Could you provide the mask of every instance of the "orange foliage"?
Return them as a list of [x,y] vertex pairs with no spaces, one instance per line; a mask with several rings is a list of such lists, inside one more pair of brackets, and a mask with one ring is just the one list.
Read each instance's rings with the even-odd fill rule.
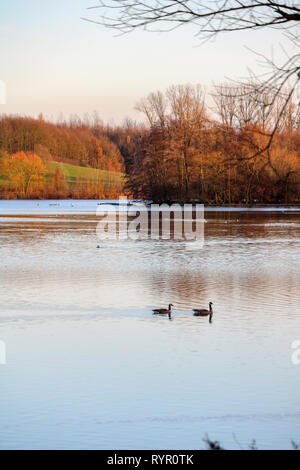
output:
[[3,158],[1,164],[1,175],[10,182],[10,183],[17,198],[28,198],[36,196],[37,197],[41,196],[44,186],[44,176],[46,173],[46,168],[41,158],[35,154],[31,153],[27,154],[23,152],[18,152],[12,155],[9,155]]

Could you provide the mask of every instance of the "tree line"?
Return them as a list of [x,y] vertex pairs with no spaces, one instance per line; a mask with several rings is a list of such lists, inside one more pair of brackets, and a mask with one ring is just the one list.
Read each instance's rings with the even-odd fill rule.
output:
[[[137,107],[145,116],[149,125],[136,142],[135,157],[131,160],[128,178],[128,187],[135,197],[144,197],[158,201],[175,200],[182,201],[197,200],[207,203],[218,204],[247,203],[291,203],[300,201],[300,108],[296,100],[291,100],[283,114],[280,105],[281,96],[270,108],[267,93],[263,97],[255,93],[255,86],[250,84],[236,87],[228,85],[215,86],[212,96],[213,104],[208,109],[203,89],[199,86],[172,86],[164,93],[160,92],[152,93],[138,103]],[[270,135],[274,125],[276,121],[276,131],[270,144]]]
[[54,123],[46,122],[41,114],[38,119],[16,116],[3,116],[0,120],[0,149],[10,154],[22,151],[25,152],[35,152],[46,159],[73,163],[94,168],[99,168],[112,171],[122,171],[123,160],[118,148],[107,136],[100,123],[95,125],[86,124],[80,119],[75,120],[71,118],[69,122]]
[[122,173],[124,168],[124,160],[117,145],[109,138],[100,121],[96,120],[91,124],[77,118],[70,118],[69,122],[62,121],[55,124],[45,121],[41,114],[38,119],[16,116],[3,116],[0,120],[0,196],[6,198],[90,198],[117,197],[124,187],[118,183],[116,178],[105,182],[94,176],[89,180],[80,177],[75,177],[72,185],[68,184],[67,176],[61,168],[55,167],[53,171],[49,171],[49,162],[61,162],[88,168],[105,170],[109,173],[113,172]]
[[[144,198],[159,202],[166,201],[178,201],[182,202],[195,200],[211,204],[293,203],[300,202],[300,106],[296,96],[292,95],[288,103],[282,106],[288,92],[275,98],[252,83],[235,86],[227,84],[216,85],[208,98],[200,85],[173,85],[165,91],[152,93],[138,103],[136,107],[145,118],[141,123],[133,122],[128,119],[120,126],[106,126],[97,117],[74,118],[67,122],[50,123],[45,121],[41,115],[39,119],[15,117],[3,117],[0,121],[0,151],[2,155],[1,173],[3,178],[10,178],[14,183],[18,197],[36,197],[45,177],[45,162],[50,160],[66,162],[88,167],[126,173],[126,184],[113,187],[112,192],[106,191],[95,182],[88,185],[81,181],[75,192],[68,192],[63,174],[57,168],[52,175],[43,198],[49,194],[59,197],[116,197],[122,193],[135,198]],[[28,170],[28,166],[35,169],[35,176]],[[16,174],[15,168],[21,169],[20,174]]]

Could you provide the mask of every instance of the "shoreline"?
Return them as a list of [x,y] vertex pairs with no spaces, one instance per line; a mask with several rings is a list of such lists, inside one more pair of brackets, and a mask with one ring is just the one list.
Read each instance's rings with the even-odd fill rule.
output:
[[[200,200],[182,201],[176,200],[154,201],[143,199],[136,199],[138,198],[131,199],[127,198],[128,204],[140,203],[151,204],[169,204],[167,205],[178,204],[182,206],[185,204],[191,204],[195,205],[198,204],[210,208],[216,207],[220,208],[265,208],[274,207],[278,208],[285,207],[291,207],[300,208],[300,202],[288,203],[276,202],[278,203],[258,203],[254,202],[248,204],[244,203],[218,204],[214,204],[206,203]],[[67,203],[74,204],[80,202],[87,202],[91,203],[94,202],[106,204],[108,202],[118,204],[120,199],[113,198],[111,199],[92,199],[80,198],[76,199],[72,198],[60,199],[61,198],[38,199],[10,199],[0,198],[0,204],[5,203],[32,203],[41,204],[46,202],[52,205],[60,203]],[[119,198],[123,198],[122,194]]]
[[[97,216],[97,211],[101,210],[101,206],[106,211],[112,210],[113,212],[119,205],[120,200],[90,200],[86,199],[78,200],[65,199],[56,200],[50,199],[48,200],[0,200],[0,215],[29,214],[33,214],[37,215],[42,214],[76,214],[93,213]],[[239,205],[237,204],[227,205],[204,204],[204,211],[211,212],[269,212],[288,213],[293,211],[300,212],[300,204],[257,204],[248,205]],[[150,201],[134,200],[128,200],[127,207],[131,207],[137,204],[138,211],[138,205],[145,205],[148,209],[152,203]],[[193,202],[195,205],[201,203]],[[182,206],[185,204],[179,204]]]

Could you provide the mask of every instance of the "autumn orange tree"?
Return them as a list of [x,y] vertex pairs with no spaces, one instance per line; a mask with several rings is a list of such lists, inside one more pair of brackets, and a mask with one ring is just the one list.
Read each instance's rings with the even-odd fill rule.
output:
[[9,182],[17,198],[26,198],[34,195],[38,195],[42,192],[44,185],[44,176],[46,173],[46,168],[41,158],[33,153],[18,152],[14,154],[6,156],[2,159],[0,171],[2,176]]

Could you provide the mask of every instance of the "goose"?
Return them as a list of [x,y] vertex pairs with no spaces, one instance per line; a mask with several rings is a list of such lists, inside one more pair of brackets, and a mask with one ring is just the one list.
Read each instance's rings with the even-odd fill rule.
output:
[[212,306],[213,304],[211,301],[209,304],[209,310],[203,309],[194,309],[194,316],[202,316],[200,317],[210,316],[210,321],[212,320],[213,312]]
[[169,304],[169,308],[167,309],[157,309],[153,310],[153,314],[160,315],[168,315],[170,319],[171,318],[172,312],[172,310],[173,304]]

